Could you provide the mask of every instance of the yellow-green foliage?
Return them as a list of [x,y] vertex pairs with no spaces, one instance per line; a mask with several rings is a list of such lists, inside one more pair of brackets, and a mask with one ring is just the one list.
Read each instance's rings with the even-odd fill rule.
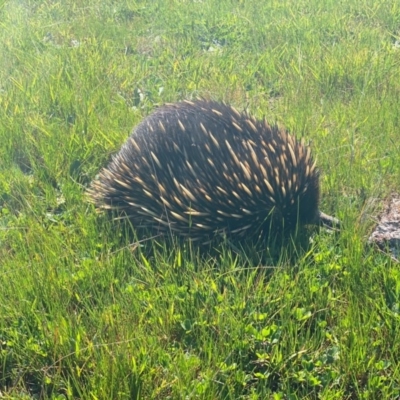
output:
[[[367,246],[365,241],[384,197],[400,187],[399,103],[400,83],[400,3],[396,0],[292,0],[278,1],[236,0],[56,1],[2,0],[0,6],[0,398],[107,399],[301,399],[370,399],[396,398],[400,392],[399,267],[388,257]],[[143,248],[136,243],[129,227],[97,215],[84,198],[85,187],[124,141],[132,127],[161,103],[199,96],[221,100],[287,126],[296,135],[310,141],[322,173],[322,209],[344,221],[341,235],[314,234],[308,249],[283,249],[279,257],[270,258],[267,249],[233,250],[225,244],[203,259],[188,245],[168,247],[154,240]]]

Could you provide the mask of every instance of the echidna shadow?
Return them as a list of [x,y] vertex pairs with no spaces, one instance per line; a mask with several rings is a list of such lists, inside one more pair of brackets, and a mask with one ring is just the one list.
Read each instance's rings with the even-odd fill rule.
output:
[[135,229],[149,231],[158,235],[170,235],[194,241],[206,242],[217,237],[226,237],[238,240],[253,238],[257,240],[270,238],[282,232],[286,235],[305,225],[339,226],[338,220],[325,214],[319,210],[320,189],[319,184],[319,173],[309,148],[281,127],[255,118],[228,105],[212,101],[198,100],[167,104],[157,109],[137,126],[121,149],[93,183],[88,191],[91,200],[99,210],[116,210],[128,218]]

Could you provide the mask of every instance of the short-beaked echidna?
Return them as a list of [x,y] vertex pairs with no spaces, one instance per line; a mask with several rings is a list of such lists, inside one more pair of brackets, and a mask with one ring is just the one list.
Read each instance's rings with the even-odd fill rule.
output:
[[115,209],[125,212],[135,228],[143,228],[186,237],[194,240],[212,238],[220,234],[237,237],[267,237],[271,230],[293,231],[297,225],[314,224],[332,225],[337,221],[319,211],[319,174],[309,148],[275,124],[271,125],[265,120],[258,120],[227,105],[212,101],[196,100],[164,105],[147,117],[136,127],[126,143],[94,182],[89,190],[91,199],[99,209]]

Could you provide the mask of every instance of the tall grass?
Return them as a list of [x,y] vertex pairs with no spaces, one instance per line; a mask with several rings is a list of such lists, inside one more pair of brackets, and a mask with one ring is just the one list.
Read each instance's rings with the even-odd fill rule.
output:
[[[370,399],[395,398],[400,395],[400,316],[400,269],[389,257],[366,245],[366,238],[385,197],[400,186],[399,104],[400,82],[400,3],[396,1],[239,0],[59,1],[0,0],[0,398],[162,399]],[[130,229],[95,213],[84,197],[85,187],[123,142],[134,125],[161,103],[199,96],[222,100],[282,124],[311,143],[322,172],[322,210],[338,216],[344,222],[341,235],[313,234],[308,250],[298,250],[295,257],[284,247],[277,261],[261,256],[258,263],[245,252],[236,253],[223,244],[209,257],[202,257],[188,245],[170,247],[155,240],[144,248],[133,245]]]

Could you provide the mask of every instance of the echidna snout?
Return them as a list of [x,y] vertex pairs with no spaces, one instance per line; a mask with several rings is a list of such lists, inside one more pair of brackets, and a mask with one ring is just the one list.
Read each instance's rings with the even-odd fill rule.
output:
[[181,102],[160,107],[140,123],[107,167],[101,171],[99,177],[88,190],[91,199],[99,209],[116,209],[125,213],[131,220],[134,227],[154,230],[160,233],[174,234],[195,240],[209,238],[222,234],[241,238],[267,236],[283,227],[285,231],[295,230],[298,224],[337,224],[337,220],[319,211],[319,174],[309,148],[278,126],[269,124],[266,120],[258,120],[227,105],[211,101],[198,100]]

